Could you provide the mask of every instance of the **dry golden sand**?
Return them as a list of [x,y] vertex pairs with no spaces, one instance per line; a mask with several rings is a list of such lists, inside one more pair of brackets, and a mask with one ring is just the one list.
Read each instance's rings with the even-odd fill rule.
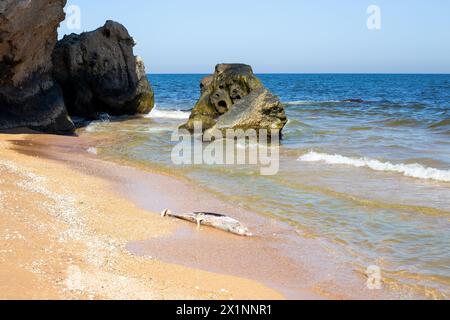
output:
[[107,180],[77,171],[60,162],[15,152],[10,140],[26,141],[26,135],[0,135],[0,299],[278,299],[283,298],[280,294],[256,282],[236,277],[212,273],[161,262],[153,259],[131,255],[124,247],[128,242],[169,235],[175,228],[175,223],[136,207],[133,203],[119,195],[110,185]]

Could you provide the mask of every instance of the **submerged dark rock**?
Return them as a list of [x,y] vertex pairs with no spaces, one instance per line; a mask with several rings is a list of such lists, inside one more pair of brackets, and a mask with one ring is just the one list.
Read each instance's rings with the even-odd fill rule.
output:
[[360,104],[365,102],[364,100],[360,99],[345,99],[347,100],[343,100],[342,102],[353,103],[360,103]]
[[287,122],[287,118],[285,112],[284,107],[276,96],[271,94],[254,74],[250,66],[242,64],[220,64],[216,66],[214,75],[206,77],[201,81],[201,97],[193,109],[189,121],[181,127],[190,131],[194,131],[194,123],[201,122],[204,130],[215,128],[224,131],[228,129],[273,129],[281,132]]
[[133,49],[135,43],[125,27],[116,22],[108,21],[103,27],[91,32],[83,33],[79,35],[73,34],[66,36],[58,42],[53,53],[54,77],[62,87],[69,115],[90,118],[97,118],[99,114],[106,113],[113,115],[131,115],[139,113],[147,113],[151,111],[154,105],[154,94],[145,73],[145,68],[142,60],[134,56]]
[[0,129],[7,129],[19,127],[28,127],[49,132],[65,134],[73,132],[75,128],[67,114],[61,88],[53,81],[51,55],[57,40],[57,29],[64,16],[65,0],[35,0],[31,1],[1,0],[0,5]]

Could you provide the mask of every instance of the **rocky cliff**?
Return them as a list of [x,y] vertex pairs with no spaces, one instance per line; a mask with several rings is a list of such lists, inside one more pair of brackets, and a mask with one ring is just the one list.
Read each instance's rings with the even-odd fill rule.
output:
[[154,94],[146,76],[143,61],[133,55],[134,40],[129,34],[126,28],[117,22],[107,21],[105,25],[97,30],[79,35],[73,34],[65,37],[58,42],[53,53],[54,77],[63,89],[66,105],[70,115],[91,118],[95,118],[102,113],[107,113],[111,115],[118,115],[142,113],[147,113],[151,111],[154,105]]
[[63,8],[66,4],[66,0],[1,0],[0,5],[0,129],[5,129],[23,126],[33,127],[41,130],[60,133],[71,133],[74,129],[73,123],[67,115],[62,93],[60,88],[53,80],[51,54],[57,41],[57,27],[64,18]]
[[92,32],[67,36],[57,44],[57,28],[65,16],[63,10],[67,0],[0,0],[0,129],[27,127],[48,132],[63,134],[74,133],[75,127],[69,116],[78,116],[93,118],[104,112],[114,115],[124,115],[150,112],[154,104],[154,95],[146,76],[143,61],[133,55],[134,41],[123,26],[110,20],[102,27]]

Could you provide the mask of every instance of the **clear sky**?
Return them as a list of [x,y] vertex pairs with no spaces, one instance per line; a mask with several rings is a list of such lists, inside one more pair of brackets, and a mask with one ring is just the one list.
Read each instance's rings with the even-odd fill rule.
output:
[[[138,44],[134,52],[144,58],[149,73],[211,73],[216,64],[222,62],[239,62],[251,64],[257,73],[283,72],[294,73],[370,73],[374,72],[389,73],[450,73],[450,1],[444,0],[296,0],[132,0],[125,1],[94,0],[69,0],[68,5],[77,5],[81,10],[81,30],[68,30],[66,21],[61,24],[60,36],[67,33],[89,31],[101,26],[109,18],[125,25]],[[369,30],[367,23],[369,16],[366,9],[371,5],[377,5],[381,10],[381,30]]]

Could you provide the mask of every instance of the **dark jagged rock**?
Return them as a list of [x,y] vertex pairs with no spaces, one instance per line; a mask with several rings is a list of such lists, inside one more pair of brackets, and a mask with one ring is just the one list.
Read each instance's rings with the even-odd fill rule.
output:
[[74,126],[67,114],[61,90],[59,86],[54,82],[51,73],[52,67],[51,54],[57,41],[57,29],[59,24],[64,18],[64,12],[65,0],[35,0],[31,1],[19,0],[1,0],[0,5],[0,129],[7,129],[19,127],[30,127],[49,132],[66,134],[74,132]]
[[138,113],[147,113],[151,111],[154,105],[154,94],[146,76],[143,61],[133,55],[134,41],[124,26],[116,22],[107,21],[105,25],[97,30],[79,35],[73,34],[66,36],[58,42],[53,53],[54,73],[55,78],[63,89],[66,105],[70,115],[91,118],[95,118],[102,113],[107,113],[111,115],[132,115]]
[[250,66],[241,64],[220,64],[216,66],[214,75],[206,77],[201,81],[201,96],[194,108],[188,122],[180,127],[193,132],[195,122],[201,122],[203,126],[203,130],[207,130],[214,127],[223,131],[227,129],[273,129],[281,131],[287,122],[284,108],[277,97],[271,94],[254,74]]

